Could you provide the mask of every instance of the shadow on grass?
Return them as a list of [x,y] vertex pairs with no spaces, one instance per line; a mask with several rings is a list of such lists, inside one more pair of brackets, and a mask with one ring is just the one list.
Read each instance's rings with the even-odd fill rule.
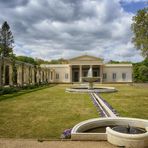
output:
[[52,84],[50,85],[41,87],[32,89],[27,89],[29,90],[25,89],[27,90],[21,90],[21,91],[10,94],[7,94],[0,96],[0,101],[1,101],[14,98],[15,97],[16,97],[26,94],[34,92],[48,88],[56,86],[58,84]]

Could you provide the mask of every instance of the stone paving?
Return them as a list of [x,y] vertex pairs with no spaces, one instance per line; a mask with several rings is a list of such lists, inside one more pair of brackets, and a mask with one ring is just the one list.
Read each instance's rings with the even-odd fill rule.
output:
[[116,148],[116,147],[112,145],[105,141],[50,141],[38,142],[37,140],[23,139],[0,139],[0,148]]

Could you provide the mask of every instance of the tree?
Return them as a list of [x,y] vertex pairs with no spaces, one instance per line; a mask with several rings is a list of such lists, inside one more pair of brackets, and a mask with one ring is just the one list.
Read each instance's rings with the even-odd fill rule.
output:
[[144,8],[144,9],[138,11],[136,15],[136,16],[133,17],[133,22],[131,27],[134,34],[133,40],[132,40],[134,44],[137,49],[141,50],[142,54],[144,57],[148,57],[148,8]]
[[2,85],[4,85],[4,73],[5,75],[4,70],[4,57],[11,57],[13,62],[13,66],[15,63],[14,59],[13,61],[14,54],[13,56],[13,52],[12,48],[13,50],[13,45],[14,41],[12,33],[9,26],[7,22],[5,21],[2,25],[2,27],[0,29],[0,47],[1,63],[2,63],[1,66],[2,64],[1,69],[2,73],[1,75]]
[[144,65],[143,65],[139,67],[139,72],[141,81],[144,82],[148,82],[148,67]]
[[18,56],[17,55],[16,60],[28,63],[35,65],[37,65],[37,62],[33,59],[35,58],[24,56]]
[[13,50],[13,45],[14,41],[12,33],[9,26],[7,22],[5,21],[2,25],[2,27],[0,31],[0,41],[1,55],[3,57],[11,57],[9,56],[13,55],[13,51],[12,48]]

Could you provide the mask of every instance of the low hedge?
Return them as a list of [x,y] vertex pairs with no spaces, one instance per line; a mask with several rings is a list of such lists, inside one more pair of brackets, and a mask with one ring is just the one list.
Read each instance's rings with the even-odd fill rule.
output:
[[9,94],[15,93],[21,90],[26,90],[33,89],[41,87],[46,86],[49,84],[47,83],[41,83],[39,84],[31,85],[17,86],[13,87],[15,86],[4,87],[0,87],[0,95]]

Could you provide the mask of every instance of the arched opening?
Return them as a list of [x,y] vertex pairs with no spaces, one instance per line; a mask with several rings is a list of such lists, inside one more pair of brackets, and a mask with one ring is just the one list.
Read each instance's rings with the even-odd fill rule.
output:
[[9,85],[9,65],[6,65],[5,68],[5,85]]
[[17,67],[14,67],[13,71],[14,83],[16,86],[17,82]]

